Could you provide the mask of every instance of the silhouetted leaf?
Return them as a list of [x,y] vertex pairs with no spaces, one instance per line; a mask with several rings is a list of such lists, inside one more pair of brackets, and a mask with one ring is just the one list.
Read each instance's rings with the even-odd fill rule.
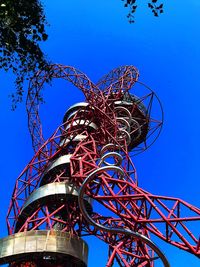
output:
[[148,3],[148,7],[152,9],[153,8],[154,8],[152,4],[150,3]]
[[46,33],[43,33],[42,36],[42,40],[45,41],[47,40],[48,36]]
[[154,10],[153,9],[154,16],[158,17],[158,13]]

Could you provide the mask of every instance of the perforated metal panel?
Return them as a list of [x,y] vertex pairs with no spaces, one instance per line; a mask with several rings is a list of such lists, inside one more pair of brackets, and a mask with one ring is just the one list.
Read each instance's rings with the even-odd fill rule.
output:
[[63,260],[67,257],[73,258],[73,261],[77,263],[78,266],[87,266],[88,247],[86,243],[80,238],[70,237],[69,233],[65,233],[58,231],[31,231],[27,232],[19,233],[9,236],[5,238],[0,239],[0,264],[9,263],[14,261],[23,260],[29,260],[35,257],[44,257],[53,256],[54,258],[62,256]]

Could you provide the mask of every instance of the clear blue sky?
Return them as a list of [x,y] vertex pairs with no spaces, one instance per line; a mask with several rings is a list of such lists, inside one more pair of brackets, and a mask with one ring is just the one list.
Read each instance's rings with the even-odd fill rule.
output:
[[[155,90],[162,102],[165,116],[164,128],[160,137],[154,145],[147,151],[133,159],[137,169],[139,181],[143,188],[156,194],[179,197],[194,205],[200,207],[199,153],[200,149],[199,133],[200,129],[199,119],[200,115],[199,106],[200,92],[199,88],[200,36],[199,32],[200,18],[200,0],[180,1],[164,1],[164,14],[158,18],[153,17],[149,9],[140,7],[136,15],[136,23],[130,26],[126,19],[127,9],[123,8],[123,2],[119,0],[106,0],[100,1],[84,0],[68,1],[64,0],[50,1],[45,0],[45,11],[50,25],[48,29],[49,39],[43,46],[45,52],[53,62],[72,65],[86,73],[93,81],[97,81],[103,74],[120,65],[135,65],[140,71],[140,79]],[[19,106],[15,112],[10,111],[11,102],[7,95],[14,90],[12,75],[6,75],[1,71],[0,109],[1,131],[1,153],[0,168],[1,190],[1,208],[0,212],[1,224],[0,232],[1,236],[6,236],[5,217],[16,178],[33,156],[27,125],[27,120],[24,103]],[[42,120],[46,137],[48,137],[61,122],[64,112],[70,105],[83,99],[78,89],[70,90],[71,87],[63,82],[56,81],[51,88],[47,87],[44,93],[46,104],[41,107]],[[172,267],[200,267],[200,260],[165,243],[154,239],[167,256]],[[89,267],[100,267],[105,266],[106,253],[104,245],[97,241],[91,240],[89,260]]]

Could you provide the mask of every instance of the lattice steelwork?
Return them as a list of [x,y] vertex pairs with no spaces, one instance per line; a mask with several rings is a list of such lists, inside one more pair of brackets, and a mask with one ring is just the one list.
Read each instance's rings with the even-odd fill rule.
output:
[[[105,266],[134,266],[143,267],[170,266],[165,256],[152,241],[154,235],[179,248],[189,252],[199,257],[200,251],[199,227],[193,224],[200,222],[200,210],[184,201],[176,198],[154,195],[139,187],[135,168],[130,155],[139,153],[147,149],[155,140],[159,134],[162,126],[162,109],[159,101],[154,92],[138,81],[138,70],[132,66],[125,66],[115,69],[105,76],[96,84],[92,83],[86,75],[72,67],[57,65],[52,65],[48,73],[43,71],[36,74],[30,84],[27,101],[28,123],[35,155],[17,179],[8,211],[7,222],[9,236],[0,240],[0,264],[7,263],[13,267],[57,266],[86,267],[87,263],[88,246],[82,238],[87,235],[93,235],[108,244],[108,260]],[[70,107],[65,113],[63,122],[48,140],[44,140],[38,109],[39,105],[40,91],[44,83],[51,78],[62,78],[72,83],[84,93],[85,100]]]

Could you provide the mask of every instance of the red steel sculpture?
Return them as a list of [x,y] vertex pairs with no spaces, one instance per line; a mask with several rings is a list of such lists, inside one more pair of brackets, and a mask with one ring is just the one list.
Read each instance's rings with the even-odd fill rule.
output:
[[[35,155],[17,179],[8,211],[7,222],[9,236],[0,240],[0,264],[8,263],[11,267],[34,267],[38,266],[59,267],[87,267],[88,244],[83,240],[84,236],[93,235],[108,244],[108,259],[105,266],[110,267],[115,264],[126,267],[133,266],[143,267],[170,266],[165,256],[157,246],[151,240],[154,235],[175,246],[200,257],[200,249],[199,228],[195,223],[200,223],[200,209],[178,198],[154,195],[139,187],[135,168],[130,155],[139,153],[147,149],[155,140],[159,134],[162,126],[162,110],[159,100],[153,91],[138,81],[138,70],[132,66],[124,66],[113,70],[95,84],[83,73],[72,67],[54,64],[48,72],[42,71],[37,73],[31,81],[28,93],[27,103],[28,123]],[[70,82],[81,90],[85,97],[85,101],[71,106],[65,113],[63,122],[48,140],[44,140],[39,113],[40,91],[46,81],[53,78],[61,78]]]

